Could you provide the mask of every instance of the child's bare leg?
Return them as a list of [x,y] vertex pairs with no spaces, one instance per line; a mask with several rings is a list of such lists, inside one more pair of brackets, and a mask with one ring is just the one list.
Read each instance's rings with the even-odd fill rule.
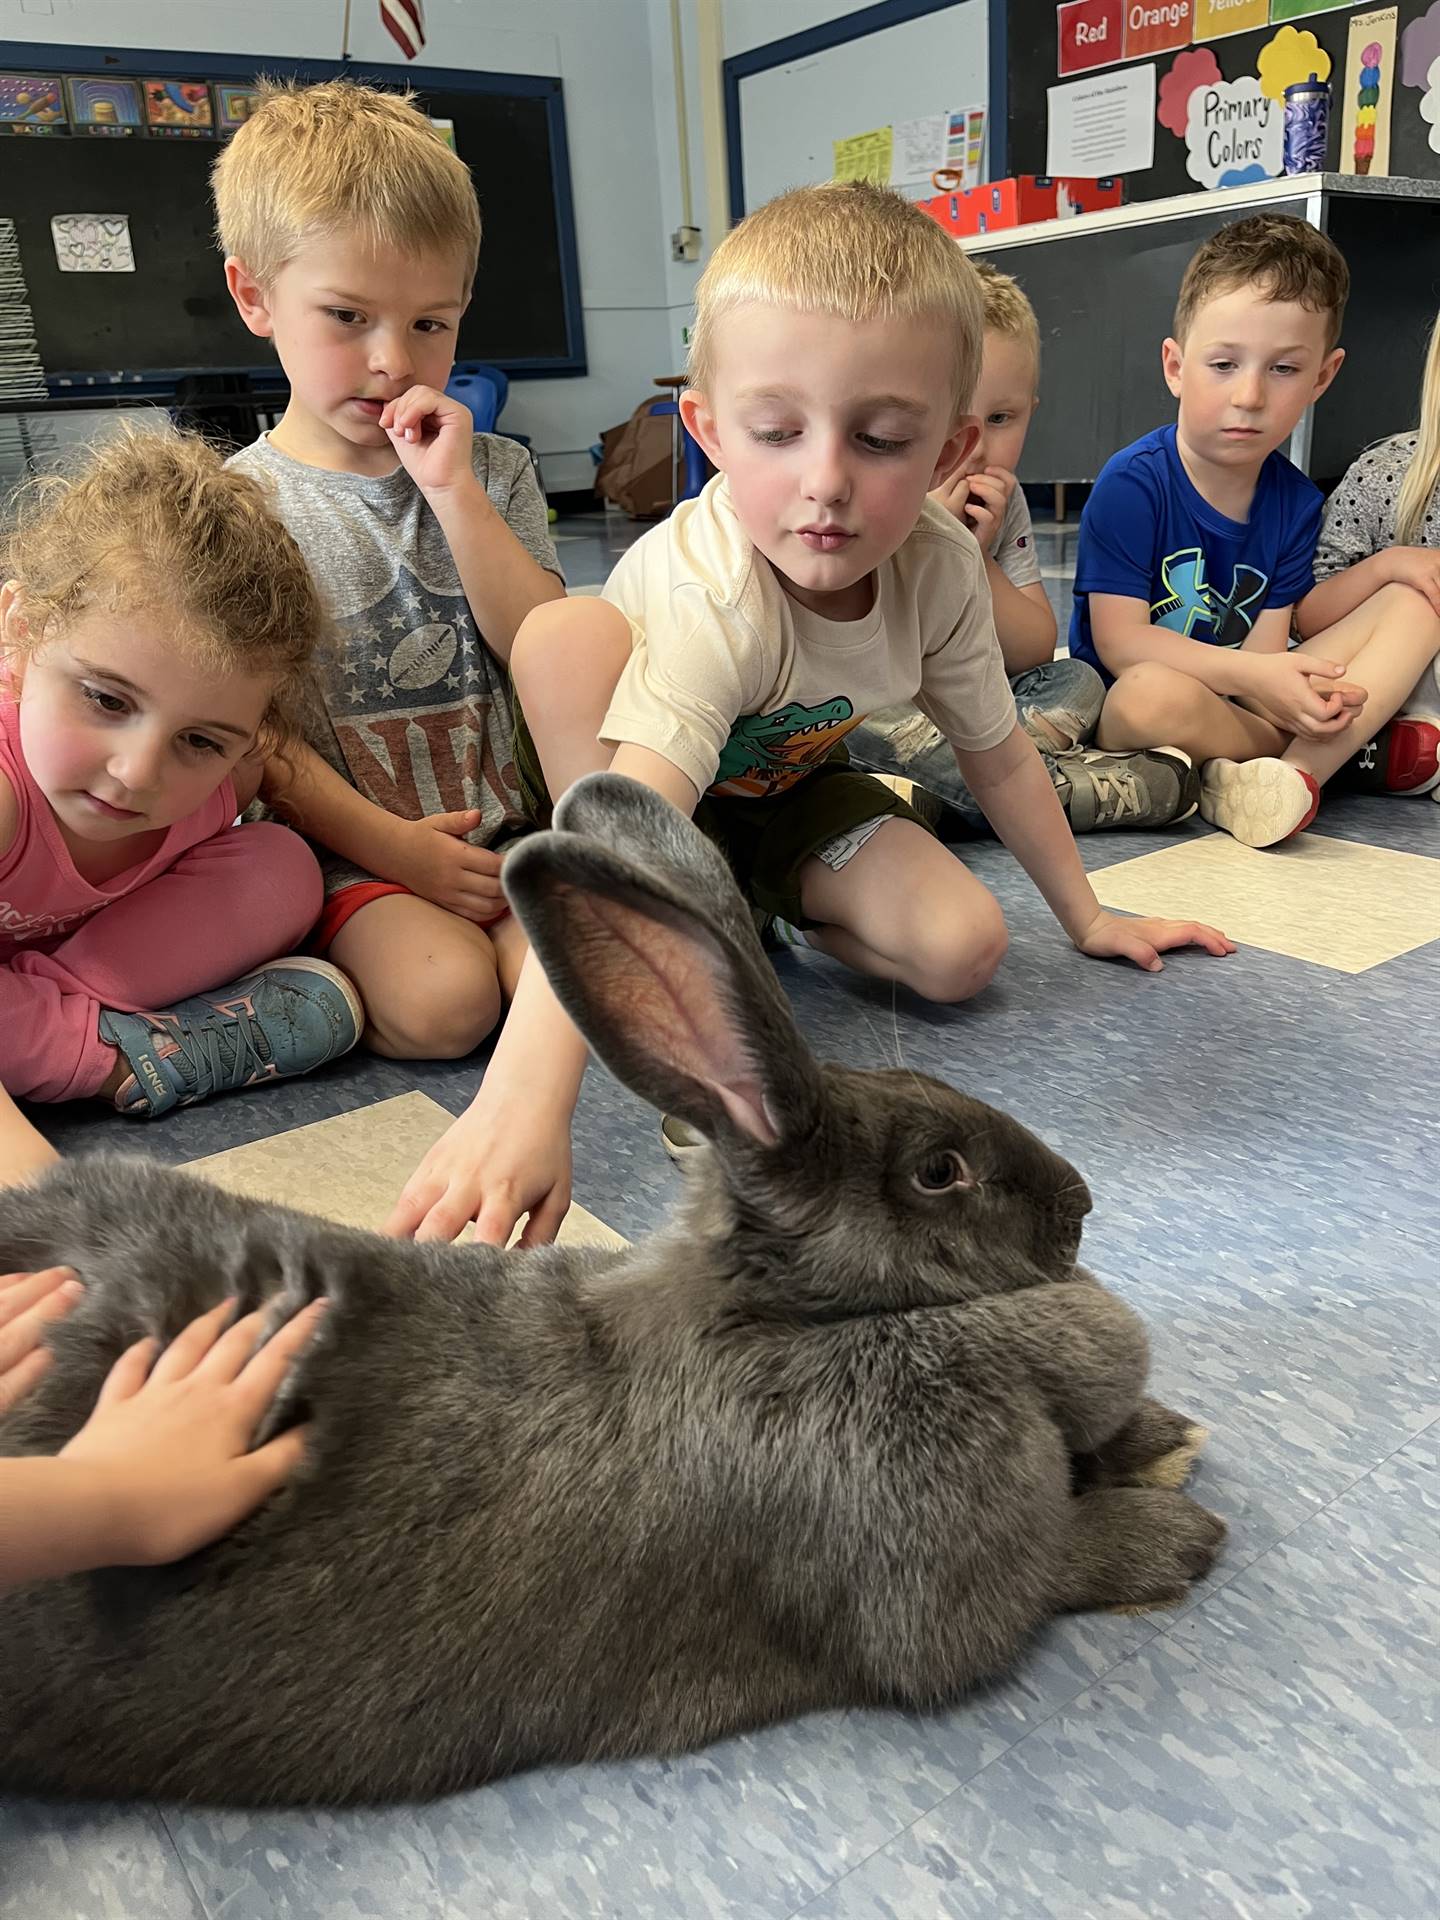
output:
[[487,930],[418,896],[395,894],[376,899],[354,913],[334,937],[327,956],[354,981],[368,1013],[363,1042],[384,1058],[450,1059],[466,1056],[494,1029],[520,966],[513,949],[520,932],[510,916]]
[[583,596],[542,604],[526,617],[515,639],[510,661],[516,692],[539,757],[552,804],[583,774],[608,768],[614,752],[598,738],[617,683],[632,651],[631,627],[617,608],[598,598]]
[[933,1002],[954,1002],[968,998],[989,983],[1007,949],[1008,935],[997,901],[946,847],[913,821],[890,819],[879,829],[838,873],[812,855],[801,870],[801,897],[806,919],[818,923],[806,932],[809,943],[862,973],[899,981]]
[[1163,663],[1146,660],[1122,672],[1108,691],[1096,731],[1096,742],[1107,751],[1122,752],[1172,745],[1187,753],[1197,765],[1213,758],[1241,761],[1282,754],[1290,737],[1266,718],[1212,691],[1197,679]]
[[1340,621],[1305,642],[1299,650],[1346,667],[1346,678],[1364,690],[1367,697],[1351,725],[1319,742],[1295,735],[1281,757],[1309,774],[1320,786],[1397,713],[1423,672],[1440,650],[1440,620],[1422,596],[1406,585],[1386,585]]

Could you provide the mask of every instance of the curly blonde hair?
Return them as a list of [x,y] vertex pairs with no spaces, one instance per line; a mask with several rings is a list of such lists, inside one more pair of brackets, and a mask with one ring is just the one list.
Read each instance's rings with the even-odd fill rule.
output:
[[968,408],[981,367],[984,324],[979,275],[958,244],[934,221],[897,193],[855,180],[796,188],[749,213],[719,244],[698,282],[687,378],[692,386],[704,392],[714,378],[716,329],[725,314],[743,305],[758,304],[859,322],[873,319],[934,320],[950,329],[954,343],[953,396],[957,416]]
[[216,671],[275,676],[258,743],[267,754],[293,745],[303,732],[311,663],[330,632],[327,617],[303,556],[257,481],[225,465],[218,451],[197,435],[125,425],[72,469],[31,480],[11,501],[11,530],[0,539],[0,576],[19,585],[23,617],[4,644],[7,654],[32,655],[70,621],[87,608],[159,614],[174,623],[175,644]]
[[220,153],[211,174],[220,246],[226,255],[238,257],[259,284],[267,288],[309,239],[347,232],[371,247],[385,246],[407,255],[435,252],[459,257],[468,291],[475,274],[481,238],[479,206],[470,170],[406,93],[390,93],[340,80],[307,86],[262,80],[259,104]]

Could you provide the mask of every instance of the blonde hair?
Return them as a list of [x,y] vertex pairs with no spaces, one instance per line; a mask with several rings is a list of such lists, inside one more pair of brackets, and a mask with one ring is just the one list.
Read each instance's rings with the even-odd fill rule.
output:
[[978,275],[960,246],[935,222],[898,194],[857,181],[796,188],[759,207],[730,231],[715,250],[698,283],[687,379],[702,392],[714,381],[716,328],[727,313],[753,303],[862,322],[874,319],[932,319],[948,328],[954,341],[954,396],[957,415],[968,407],[979,372],[983,345],[983,318]]
[[97,605],[116,612],[157,614],[174,623],[174,642],[217,672],[275,676],[258,743],[265,752],[279,751],[299,738],[306,705],[309,666],[329,627],[304,558],[258,482],[225,464],[217,451],[197,435],[139,429],[128,424],[68,472],[45,475],[26,484],[10,503],[15,523],[0,546],[0,576],[18,582],[22,617],[4,652],[32,656],[79,614]]
[[1394,543],[1403,546],[1415,544],[1418,540],[1433,496],[1440,485],[1440,313],[1431,332],[1422,385],[1419,427],[1416,446],[1397,497]]
[[414,104],[411,94],[387,93],[342,80],[307,86],[262,80],[259,104],[222,151],[211,172],[221,250],[238,257],[261,287],[267,287],[309,239],[351,232],[370,248],[387,247],[412,256],[430,251],[457,256],[463,262],[467,292],[474,277],[482,233],[479,208],[469,169]]
[[1033,307],[1017,280],[982,258],[973,262],[980,277],[985,329],[1019,341],[1031,351],[1038,377],[1040,355],[1040,336],[1037,318]]
[[1183,276],[1174,319],[1174,337],[1182,345],[1200,307],[1216,296],[1249,285],[1269,301],[1296,304],[1327,317],[1327,353],[1338,341],[1350,285],[1348,266],[1335,244],[1315,227],[1293,215],[1263,212],[1223,226],[1195,252]]

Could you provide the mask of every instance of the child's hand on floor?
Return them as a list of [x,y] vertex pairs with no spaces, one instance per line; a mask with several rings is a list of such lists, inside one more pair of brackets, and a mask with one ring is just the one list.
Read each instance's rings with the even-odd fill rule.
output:
[[379,421],[407,472],[430,501],[466,484],[475,484],[473,462],[474,419],[469,409],[461,402],[431,388],[417,385],[383,408]]
[[552,1242],[564,1218],[571,1199],[572,1159],[567,1113],[555,1114],[533,1087],[508,1102],[487,1077],[474,1103],[431,1148],[405,1186],[382,1231],[393,1237],[450,1242],[473,1220],[478,1243],[505,1247],[521,1217],[529,1214],[520,1244],[527,1247]]
[[1436,613],[1440,615],[1440,550],[1411,547],[1391,547],[1383,552],[1384,579],[1387,584],[1391,582],[1410,586],[1422,596]]
[[90,1565],[150,1565],[178,1559],[219,1537],[246,1517],[280,1486],[304,1457],[305,1429],[291,1429],[251,1453],[252,1437],[293,1363],[315,1332],[327,1303],[322,1298],[300,1311],[256,1353],[253,1347],[265,1314],[256,1311],[227,1328],[235,1304],[229,1300],[194,1321],[156,1358],[157,1342],[147,1339],[128,1349],[113,1366],[88,1422],[58,1455],[84,1479],[97,1511],[108,1515]]
[[16,1273],[0,1276],[0,1417],[7,1412],[38,1383],[51,1362],[51,1352],[40,1344],[46,1326],[66,1314],[83,1293],[83,1288],[70,1268],[57,1267],[34,1273]]
[[480,825],[481,814],[473,809],[429,816],[417,822],[407,822],[402,859],[392,862],[389,877],[408,887],[413,893],[463,917],[482,924],[506,912],[507,904],[499,878],[504,856],[495,851],[470,845],[464,836]]
[[989,555],[993,553],[1016,482],[1014,474],[998,467],[971,474],[968,480],[968,497],[959,516],[974,533],[984,553]]
[[1127,918],[1102,910],[1074,943],[1087,956],[1127,958],[1143,969],[1151,972],[1164,970],[1159,954],[1177,948],[1196,944],[1217,957],[1236,952],[1236,944],[1217,930],[1203,923],[1174,921],[1158,918]]

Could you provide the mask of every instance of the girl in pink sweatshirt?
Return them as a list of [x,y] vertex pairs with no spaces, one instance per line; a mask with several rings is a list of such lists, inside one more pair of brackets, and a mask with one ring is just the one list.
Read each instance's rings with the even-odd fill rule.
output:
[[200,439],[171,433],[126,431],[91,454],[76,473],[31,484],[0,560],[0,1083],[10,1095],[41,1101],[102,1097],[130,1116],[150,1117],[215,1092],[308,1071],[355,1045],[364,1014],[348,980],[324,961],[284,956],[305,937],[322,904],[319,868],[306,843],[282,826],[234,824],[259,784],[262,761],[296,736],[305,671],[325,621],[302,557],[254,481],[231,469]]

